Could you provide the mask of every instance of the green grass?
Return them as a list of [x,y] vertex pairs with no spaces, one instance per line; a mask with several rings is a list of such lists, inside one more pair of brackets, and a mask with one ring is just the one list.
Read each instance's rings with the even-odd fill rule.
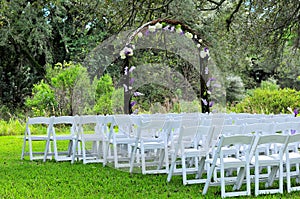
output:
[[[80,161],[72,165],[68,162],[59,162],[49,161],[45,163],[38,161],[29,161],[27,156],[22,162],[20,159],[22,144],[22,138],[19,136],[0,136],[0,198],[80,198],[209,198],[220,198],[220,187],[211,187],[205,197],[201,193],[203,188],[202,184],[183,186],[181,176],[174,176],[168,184],[166,174],[156,175],[144,175],[135,173],[131,175],[127,172],[117,170],[111,167],[103,167],[102,164],[91,164],[83,165]],[[268,195],[257,197],[260,198],[300,198],[300,192],[294,192],[290,194],[284,193],[283,195],[279,194]],[[40,148],[44,147],[41,143]],[[243,199],[248,197],[239,197]],[[247,198],[255,198],[253,196]]]

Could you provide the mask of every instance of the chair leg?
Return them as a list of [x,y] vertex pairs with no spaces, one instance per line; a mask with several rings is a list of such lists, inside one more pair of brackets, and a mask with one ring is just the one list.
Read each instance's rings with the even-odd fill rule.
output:
[[168,173],[167,181],[170,182],[171,179],[175,168],[176,166],[176,155],[173,154],[172,157],[171,161],[171,165]]
[[220,172],[220,176],[221,180],[220,178],[221,186],[221,197],[224,198],[225,196],[225,170],[223,166],[221,164]]
[[246,181],[247,191],[247,195],[250,196],[251,194],[251,185],[250,172],[250,168],[249,164],[247,165],[246,166]]
[[146,163],[145,159],[146,159],[145,155],[145,151],[144,146],[145,145],[141,144],[141,154],[142,168],[142,174],[146,174]]
[[102,145],[103,157],[103,167],[105,167],[107,162],[108,150],[105,149],[107,149],[106,145],[108,144],[104,141],[102,141]]
[[85,144],[85,140],[83,139],[81,144],[82,146],[82,152],[83,164],[86,164],[86,153]]
[[54,155],[54,157],[57,162],[58,159],[58,155],[57,142],[55,138],[53,141]]
[[205,164],[205,160],[206,158],[205,157],[201,157],[199,161],[198,160],[199,164],[198,167],[198,171],[196,177],[197,178],[199,179],[202,178],[202,175],[204,171]]
[[187,175],[186,168],[187,170],[186,165],[186,158],[184,153],[182,156],[182,160],[181,158],[182,162],[182,170],[183,184],[186,185],[187,183]]
[[[157,158],[158,156],[158,161],[157,170],[161,169],[163,164],[164,158],[164,153],[162,152],[165,152],[161,149],[158,149],[156,156]],[[155,158],[154,161],[156,161]]]
[[45,148],[43,162],[46,162],[49,151],[50,144],[50,140],[48,139],[46,142],[46,147]]
[[23,160],[25,155],[26,144],[27,140],[26,136],[24,136],[22,149],[21,160]]
[[290,168],[290,164],[288,160],[286,163],[286,171],[287,185],[287,192],[290,193],[291,191],[291,178],[290,174],[291,176]]
[[132,150],[130,158],[130,173],[132,173],[133,172],[134,162],[137,150],[137,147],[135,146],[131,148],[133,149]]
[[76,150],[77,152],[77,148],[79,144],[77,139],[73,141],[73,145],[72,149],[73,147],[72,151],[73,149],[72,156],[71,164],[73,164],[77,155]]
[[30,160],[32,161],[33,160],[33,156],[32,143],[31,139],[29,137],[28,141],[29,145],[29,152]]
[[255,196],[258,196],[259,194],[259,166],[257,162],[255,165]]
[[164,150],[164,159],[165,161],[166,173],[170,172],[169,171],[169,156],[167,146]]
[[211,179],[215,169],[215,166],[212,166],[215,164],[211,165],[210,164],[209,168],[206,181],[205,186],[204,186],[202,194],[205,195],[207,192],[211,182]]
[[238,169],[237,181],[236,182],[233,188],[233,190],[239,190],[241,188],[243,181],[245,177],[245,172],[247,172],[245,169],[245,167],[242,167]]
[[277,166],[272,166],[271,168],[270,166],[270,171],[267,183],[266,182],[266,187],[268,187],[272,186],[275,179],[277,173],[279,169],[279,167]]
[[280,163],[279,168],[279,193],[283,194],[283,163]]
[[114,141],[113,143],[113,147],[114,159],[114,164],[115,168],[119,168],[118,160],[118,156],[117,149],[118,151],[117,145]]
[[73,145],[74,144],[72,139],[71,141],[70,139],[68,146],[68,152],[67,156],[70,157],[71,157],[72,153]]

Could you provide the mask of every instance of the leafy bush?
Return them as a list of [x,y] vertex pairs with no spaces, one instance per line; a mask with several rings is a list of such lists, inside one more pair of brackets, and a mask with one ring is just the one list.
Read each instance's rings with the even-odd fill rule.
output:
[[271,90],[269,91],[278,90],[280,88],[275,79],[271,78],[270,78],[266,81],[262,81],[260,87],[261,89],[266,90]]
[[300,92],[289,88],[279,89],[273,81],[273,83],[269,81],[270,82],[263,82],[261,87],[253,90],[248,97],[244,98],[244,100],[237,104],[233,107],[230,107],[230,111],[241,113],[241,112],[254,113],[276,114],[283,113],[290,113],[287,109],[288,107],[295,108],[300,107]]
[[184,113],[201,112],[201,105],[199,101],[198,100],[188,101],[180,100],[180,102],[174,104],[172,112],[181,113],[186,112]]
[[123,88],[117,88],[119,89],[115,89],[112,94],[112,103],[113,113],[116,114],[120,114],[124,112],[123,110],[124,104],[124,93]]
[[55,114],[55,109],[56,111],[58,107],[58,103],[55,98],[55,94],[53,90],[49,84],[46,84],[43,80],[39,83],[34,85],[32,92],[32,96],[31,98],[27,98],[25,102],[25,105],[30,108],[34,115],[39,116],[43,115],[48,116]]
[[32,112],[34,116],[68,115],[73,115],[81,113],[88,112],[94,104],[94,87],[90,80],[88,76],[87,69],[78,64],[70,62],[62,64],[60,63],[56,64],[54,68],[50,67],[47,70],[46,79],[35,85],[32,92],[32,97],[28,97],[25,102],[25,104]]
[[114,90],[115,90],[113,85],[112,78],[107,74],[105,74],[105,75],[101,77],[97,84],[96,91],[96,103],[94,107],[94,111],[98,114],[113,114],[112,105],[112,98]]
[[67,115],[84,114],[89,112],[92,107],[94,103],[94,97],[95,93],[94,86],[93,82],[91,82],[88,74],[87,69],[78,63],[69,62],[65,62],[62,66],[59,62],[52,73],[57,74],[51,78],[51,84],[55,91],[56,98],[59,103],[59,110],[58,115]]

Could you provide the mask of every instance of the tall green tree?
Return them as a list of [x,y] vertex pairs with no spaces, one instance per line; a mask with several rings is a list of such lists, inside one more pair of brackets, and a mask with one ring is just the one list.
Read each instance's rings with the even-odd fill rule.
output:
[[105,22],[102,12],[104,8],[102,3],[98,1],[94,1],[84,2],[76,0],[72,1],[50,0],[39,1],[33,0],[28,0],[12,1],[4,0],[0,2],[0,34],[1,38],[0,45],[0,70],[1,74],[0,81],[0,102],[4,104],[8,105],[12,108],[22,106],[26,97],[31,94],[32,86],[44,78],[46,71],[46,64],[54,65],[54,63],[73,60],[79,62],[81,62],[85,55],[99,43],[105,35]]

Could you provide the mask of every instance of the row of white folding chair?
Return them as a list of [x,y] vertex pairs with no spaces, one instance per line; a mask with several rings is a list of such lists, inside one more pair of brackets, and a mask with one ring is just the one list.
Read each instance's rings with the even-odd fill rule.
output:
[[[282,122],[286,122],[294,120],[299,120],[299,118],[292,117],[294,116],[290,114],[266,115],[264,114],[242,114],[232,113],[226,115],[226,120],[230,121],[231,119],[232,124],[243,124],[249,123],[247,124],[253,123],[257,123]],[[227,124],[231,124],[230,123],[231,122],[227,122]]]
[[[210,125],[204,124],[200,121],[183,120],[179,122],[174,122],[175,126],[177,124],[176,128],[179,128],[179,134],[177,139],[173,134],[173,148],[171,148],[171,164],[170,169],[167,180],[170,181],[173,175],[177,175],[179,174],[183,176],[183,183],[184,185],[188,184],[203,183],[206,181],[202,178],[202,174],[205,170],[204,163],[206,158],[217,141],[219,136],[221,132],[219,126],[223,125],[224,120],[223,116],[215,115],[211,120]],[[187,180],[187,174],[192,174],[196,174],[194,179]],[[177,169],[177,165],[181,163],[181,168]],[[178,163],[177,159],[182,160]]]
[[244,134],[258,133],[261,134],[271,134],[280,132],[286,134],[293,134],[300,131],[298,122],[261,122],[259,123],[248,123],[234,124],[230,125],[225,123],[226,126],[223,132],[226,134],[237,134],[235,133]]
[[[72,146],[74,145],[74,138],[76,130],[75,124],[74,117],[70,116],[61,116],[57,117],[51,116],[53,117],[40,117],[28,118],[24,135],[24,141],[22,151],[21,159],[24,159],[25,155],[29,154],[31,160],[35,160],[42,159],[44,162],[48,159],[52,159],[53,154],[56,161],[72,160],[71,159]],[[36,141],[45,142],[45,148],[41,151],[35,151],[37,146],[32,143]],[[61,129],[62,125],[70,127],[70,130],[68,134],[58,134],[59,129]],[[58,150],[58,141],[69,141],[67,149],[63,150],[61,145],[59,146],[60,150]],[[44,133],[39,135],[35,135],[32,131],[37,131],[41,132],[37,129],[45,129]],[[28,143],[29,152],[26,152],[26,145],[27,141]],[[60,128],[55,128],[60,125]]]
[[[134,122],[138,129],[142,129],[143,132],[149,131],[149,129],[155,129],[155,132],[160,132],[160,136],[156,135],[155,139],[151,138],[146,138],[144,133],[142,136],[137,135],[137,139],[135,143],[135,148],[131,148],[135,153],[130,155],[135,156],[132,161],[130,165],[131,165],[130,171],[132,172],[134,166],[139,163],[139,156],[141,157],[142,169],[142,173],[167,173],[169,165],[169,155],[168,151],[172,151],[174,148],[174,142],[178,137],[178,131],[181,125],[185,125],[198,124],[203,121],[198,117],[198,113],[192,116],[195,116],[194,120],[191,120],[191,116],[187,117],[184,114],[184,117],[172,115],[172,117],[164,117],[162,116],[158,117],[154,117],[134,116],[139,121],[143,121],[146,126],[141,127],[141,124]],[[157,166],[157,168],[149,171],[146,170],[147,164],[150,164],[149,159],[146,163],[146,161],[149,157],[145,157],[145,145],[149,150],[155,148],[163,154],[158,157],[161,157]],[[124,116],[128,119],[130,118],[132,120],[133,115],[132,117]],[[190,138],[186,138],[189,140],[184,140],[185,142],[190,141]],[[164,167],[160,166],[164,163]],[[160,125],[153,123],[160,123]],[[156,156],[152,156],[153,159]],[[132,121],[128,123],[129,125]],[[150,152],[146,154],[151,154]],[[164,149],[162,148],[164,145]],[[132,143],[132,136],[131,141]]]
[[[114,162],[116,168],[125,167],[131,166],[131,170],[136,166],[142,164],[142,173],[164,173],[168,171],[168,163],[169,159],[168,150],[173,148],[172,144],[174,138],[178,137],[177,133],[178,131],[178,127],[171,126],[170,122],[173,121],[173,124],[179,124],[183,121],[187,122],[188,121],[192,121],[192,123],[199,123],[198,114],[195,114],[196,120],[187,120],[185,116],[177,115],[155,114],[153,115],[115,115],[114,117],[115,121],[114,125],[117,126],[118,131],[113,134],[111,139],[114,144],[113,151],[114,149]],[[144,164],[149,157],[145,157],[145,151],[142,151],[142,149],[154,147],[156,145],[162,147],[162,142],[165,148],[164,150],[157,148],[156,150],[164,151],[165,152],[164,156],[159,157],[166,157],[160,160],[160,165],[161,165],[163,160],[164,166],[161,170],[160,166],[158,168],[151,171],[146,171],[146,165],[150,163],[149,160]],[[144,134],[138,139],[137,130],[138,128],[143,129],[143,132],[148,131],[151,129],[157,133],[158,131],[162,135],[163,143],[161,139],[159,145],[157,143],[159,137],[157,134],[153,143],[152,137],[150,140]],[[131,151],[135,149],[131,147],[135,145],[136,145],[136,149],[134,156],[133,163],[130,164],[128,157],[132,156]],[[141,121],[143,121],[143,125],[147,125],[147,129],[145,126],[141,128]],[[152,158],[154,158],[153,153],[147,153]],[[153,123],[164,123],[163,126]],[[149,125],[151,121],[153,125]],[[154,134],[148,134],[152,136]],[[138,144],[136,144],[136,140]]]
[[[207,180],[204,187],[203,194],[204,196],[206,194],[209,186],[221,185],[221,196],[224,197],[230,196],[251,195],[250,187],[251,185],[250,167],[255,167],[255,195],[270,193],[283,193],[283,156],[285,149],[283,146],[278,153],[269,155],[261,155],[257,149],[261,144],[274,143],[278,143],[286,146],[288,138],[288,135],[272,134],[274,135],[262,135],[256,134],[254,135],[222,135],[217,148],[213,155],[213,158],[206,160],[206,163],[210,164],[207,175]],[[262,190],[259,189],[260,175],[260,167],[264,167],[270,165],[272,169],[265,187],[272,186],[275,179],[275,175],[279,172],[279,184],[278,188]],[[228,153],[223,152],[223,147],[231,147],[235,145],[243,145],[243,153],[235,153],[234,156],[228,156]],[[225,175],[225,169],[229,168],[233,168],[237,169],[237,175],[233,177],[229,177]],[[212,181],[211,181],[217,167],[220,171],[220,177],[216,182],[216,178]],[[225,184],[233,184],[232,191],[230,192],[225,192]],[[246,181],[246,190],[240,191],[241,186]]]
[[[133,172],[133,168],[137,166],[142,166],[142,174],[151,173],[166,173],[168,169],[168,156],[165,154],[168,154],[167,145],[168,134],[167,123],[169,120],[167,115],[155,114],[156,117],[147,115],[148,116],[142,115],[114,115],[114,121],[113,126],[115,126],[114,132],[110,137],[110,141],[113,145],[113,156],[115,168],[129,167],[131,173]],[[157,169],[147,170],[147,167],[152,165],[156,163]],[[150,162],[149,157],[153,160],[158,157],[162,158],[158,162],[154,161]],[[152,152],[160,151],[163,154],[159,155]],[[161,168],[164,161],[166,165],[162,168]]]
[[[290,167],[288,164],[290,158],[283,158],[283,155],[287,146],[292,145],[299,142],[300,138],[299,134],[294,135],[290,135],[285,133],[277,134],[279,133],[265,134],[257,133],[253,134],[253,132],[263,132],[263,130],[270,129],[270,127],[262,127],[254,129],[255,125],[250,125],[248,129],[251,134],[244,134],[241,136],[251,136],[256,137],[256,141],[253,144],[251,151],[246,149],[244,144],[242,152],[238,153],[234,152],[234,157],[238,157],[238,155],[249,155],[251,162],[249,162],[249,167],[251,166],[255,168],[255,195],[267,193],[283,193],[283,165],[286,161],[287,167],[288,191],[295,190],[299,190],[300,187],[291,188],[290,178],[291,176],[290,172]],[[248,174],[246,174],[247,190],[246,192],[235,192],[227,194],[225,191],[224,170],[221,170],[221,175],[220,182],[221,180],[222,197],[229,196],[233,196],[241,194],[249,194],[248,188],[249,186]],[[259,190],[259,182],[263,180],[267,182],[265,186],[267,187],[272,186],[275,178],[278,172],[279,186],[278,188],[263,190]],[[272,150],[272,154],[268,153],[261,154],[260,146],[273,145],[278,144],[282,146],[276,150]],[[219,157],[218,161],[220,161],[221,156],[218,156],[221,150],[222,154],[222,158],[228,158],[228,151],[225,151],[220,138],[220,141],[218,147],[223,147],[218,149],[213,153]],[[245,171],[239,168],[238,171],[237,179],[235,179],[236,185],[235,183],[234,189],[239,189],[241,185],[244,173],[240,173]],[[291,154],[292,157],[296,157],[291,161],[299,168],[300,157],[299,153],[294,151],[286,150],[287,153]],[[210,171],[208,175],[209,177],[208,181],[205,186],[203,194],[205,194],[209,186],[214,183],[209,181],[213,174],[216,175],[216,169]],[[265,178],[260,174],[261,168],[266,166],[270,166],[271,170]],[[206,161],[211,164],[211,168],[216,167],[221,169],[222,163],[213,163],[211,159]],[[296,127],[291,124],[285,123],[286,127],[283,131],[288,130]],[[295,175],[299,180],[299,169],[296,170]],[[229,135],[221,135],[224,137],[238,136],[233,134]],[[231,143],[230,148],[238,143]],[[214,182],[217,182],[216,178],[214,176]],[[286,157],[290,157],[287,154]],[[256,158],[250,158],[254,156]],[[289,138],[289,141],[286,140]],[[236,131],[237,133],[240,131]],[[237,160],[231,159],[235,161]]]
[[[109,150],[106,137],[108,133],[107,124],[112,123],[113,116],[84,115],[86,116],[71,116],[49,117],[42,117],[28,118],[25,131],[21,157],[23,159],[25,155],[29,154],[30,160],[43,159],[52,159],[53,153],[56,161],[71,160],[73,164],[76,159],[83,159],[83,163],[94,162],[102,162],[106,165],[106,161],[108,150]],[[57,141],[69,141],[68,150],[62,154],[57,147]],[[43,151],[35,152],[32,143],[34,141],[42,141],[46,143]],[[65,135],[57,134],[58,125],[66,125],[70,126],[70,133]],[[39,128],[44,125],[45,131],[43,135],[36,135],[32,132],[32,128],[36,126]],[[93,142],[93,150],[87,151],[87,142]],[[85,131],[86,126],[93,127],[89,129],[89,133]],[[28,152],[26,152],[26,144],[28,141]],[[51,152],[52,150],[51,144],[53,143],[54,153]],[[100,144],[103,147],[100,151]],[[114,135],[111,132],[110,135]]]
[[[146,147],[150,148],[153,143],[149,142],[149,136],[145,138],[145,134],[138,136],[137,131],[140,127],[146,132],[146,127],[141,127],[141,120],[143,124],[147,124],[147,128],[148,132],[152,127],[152,130],[156,129],[155,133],[161,132],[167,132],[167,123],[165,122],[169,121],[169,116],[165,114],[157,114],[153,115],[113,115],[114,120],[113,124],[114,128],[114,133],[110,136],[109,140],[113,146],[113,156],[115,168],[129,167],[133,168],[135,166],[142,166],[142,173],[156,173],[156,171],[147,172],[145,168],[146,164],[144,164],[147,158],[144,154],[151,154],[153,159],[153,154],[149,153],[145,153]],[[134,157],[133,163],[130,164],[130,159],[132,156],[132,151],[136,145]],[[157,124],[158,123],[166,123],[163,127],[158,128],[156,124],[153,123],[155,120]],[[154,141],[152,139],[153,137],[157,141],[158,135],[148,134],[151,136],[150,141]],[[167,139],[169,134],[166,133],[165,138]],[[152,121],[152,125],[148,125],[148,123]],[[164,140],[164,144],[168,145],[167,144]]]

